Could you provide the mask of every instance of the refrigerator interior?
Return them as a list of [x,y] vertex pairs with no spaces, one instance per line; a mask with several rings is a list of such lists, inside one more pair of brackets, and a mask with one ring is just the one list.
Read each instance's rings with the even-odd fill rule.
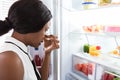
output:
[[[62,23],[61,34],[61,41],[62,45],[61,54],[61,80],[69,80],[66,77],[71,73],[73,73],[74,74],[72,70],[72,64],[73,66],[72,58],[72,54],[79,53],[79,54],[83,53],[83,45],[87,43],[89,43],[91,45],[100,45],[101,47],[101,52],[102,54],[106,54],[112,50],[114,50],[120,43],[119,39],[120,37],[118,35],[116,38],[116,34],[119,35],[119,33],[113,33],[113,35],[109,34],[106,33],[101,35],[102,34],[97,34],[93,32],[93,34],[84,34],[83,27],[84,26],[99,25],[110,26],[110,25],[115,26],[120,26],[120,21],[119,23],[120,15],[119,17],[120,11],[119,12],[120,6],[113,6],[97,8],[93,9],[85,10],[75,10],[72,5],[72,1],[68,0],[64,0],[66,1],[62,1],[62,7],[61,5],[62,14],[61,18]],[[78,76],[78,79],[74,79],[77,80],[85,80],[85,78]],[[104,32],[105,31],[101,32],[104,33]],[[76,74],[75,76],[77,76]]]

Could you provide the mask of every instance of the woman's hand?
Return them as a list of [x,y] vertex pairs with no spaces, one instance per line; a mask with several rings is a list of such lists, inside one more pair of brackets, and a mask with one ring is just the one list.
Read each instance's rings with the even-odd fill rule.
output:
[[57,37],[58,36],[50,35],[45,35],[44,42],[45,51],[46,53],[50,53],[51,51],[59,48],[59,41]]

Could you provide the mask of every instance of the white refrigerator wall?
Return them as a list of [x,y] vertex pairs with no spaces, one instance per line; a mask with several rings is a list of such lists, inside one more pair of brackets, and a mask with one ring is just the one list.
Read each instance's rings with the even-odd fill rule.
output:
[[[61,59],[61,80],[66,80],[65,78],[66,74],[72,71],[72,54],[76,53],[77,52],[82,52],[83,46],[84,44],[89,42],[90,44],[94,45],[96,44],[101,46],[102,47],[101,52],[105,54],[105,53],[109,52],[117,47],[117,45],[114,37],[102,36],[98,36],[88,35],[86,39],[86,36],[84,34],[80,34],[82,33],[82,26],[88,26],[97,24],[104,25],[120,25],[120,20],[119,22],[120,16],[119,17],[120,11],[120,6],[116,6],[103,8],[87,10],[82,10],[77,12],[73,12],[69,9],[64,7],[64,5],[68,5],[65,3],[63,3],[62,10],[62,20],[61,37],[62,42]],[[120,44],[120,41],[118,37],[117,39],[117,43]],[[88,37],[88,41],[87,39]]]

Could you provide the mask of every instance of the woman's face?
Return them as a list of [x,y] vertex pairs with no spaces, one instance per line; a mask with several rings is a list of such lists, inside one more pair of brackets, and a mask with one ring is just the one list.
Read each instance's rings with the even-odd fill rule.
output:
[[40,31],[35,33],[31,33],[32,37],[31,35],[30,39],[31,37],[30,42],[29,44],[34,47],[38,47],[41,43],[41,41],[42,43],[45,36],[46,32],[49,28],[50,24],[51,24],[50,21],[49,22],[45,24],[45,25]]

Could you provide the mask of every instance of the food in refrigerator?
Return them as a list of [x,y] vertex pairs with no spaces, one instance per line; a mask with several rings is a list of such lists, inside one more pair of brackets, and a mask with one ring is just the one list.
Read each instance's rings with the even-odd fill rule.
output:
[[101,47],[99,46],[91,45],[89,50],[89,54],[92,56],[99,56],[100,55],[100,51]]
[[83,31],[86,32],[103,32],[104,30],[104,26],[102,25],[92,25],[88,26],[83,26]]
[[83,50],[85,53],[89,53],[89,49],[90,45],[88,44],[84,44],[83,49]]
[[104,73],[102,76],[102,80],[113,80],[114,79],[114,75],[108,74],[109,73]]
[[73,67],[73,72],[77,73],[80,77],[81,75],[90,80],[110,80],[119,79],[120,75],[119,71],[120,71],[119,67],[115,65],[117,65],[116,61],[117,62],[120,60],[115,59],[114,61],[114,58],[112,62],[111,60],[112,58],[108,56],[102,56],[102,55],[99,57],[94,57],[87,54],[79,54],[81,53],[73,55],[73,62],[72,60],[73,64],[72,63]]
[[89,1],[82,3],[83,7],[83,9],[88,9],[97,8],[97,7],[96,3],[92,2],[87,2]]
[[120,32],[120,26],[106,26],[105,28],[105,32]]
[[82,67],[81,72],[85,74],[87,77],[88,75],[88,68],[87,63],[83,63],[82,65],[81,63]]
[[112,0],[99,0],[99,5],[102,6],[110,5],[111,1]]
[[104,72],[102,76],[102,80],[120,80],[120,77],[114,73],[110,72]]
[[93,72],[94,64],[92,63],[88,63],[88,74],[91,74],[92,76]]
[[101,51],[101,46],[97,45],[84,44],[83,49],[84,53],[88,53],[92,56],[99,56],[101,52],[100,49]]
[[73,68],[73,72],[77,73],[78,75],[84,77],[84,79],[90,80],[94,80],[93,79],[95,75],[95,64],[87,60],[81,58],[73,57],[73,64],[72,62]]

